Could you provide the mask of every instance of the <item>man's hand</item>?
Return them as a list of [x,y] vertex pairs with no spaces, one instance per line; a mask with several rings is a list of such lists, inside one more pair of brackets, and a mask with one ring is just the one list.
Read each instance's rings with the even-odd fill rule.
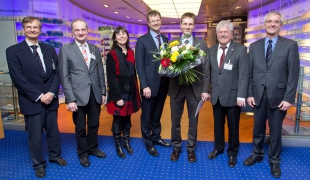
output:
[[118,101],[115,103],[119,106],[123,106],[124,105],[124,101],[122,99]]
[[248,97],[247,99],[247,103],[249,104],[249,107],[250,105],[253,109],[255,105],[255,102],[254,97]]
[[284,101],[281,101],[280,105],[278,106],[279,110],[284,111],[286,111],[290,108],[292,104],[288,102]]
[[240,107],[245,107],[246,105],[245,99],[244,101],[239,99],[237,99],[237,105]]
[[210,94],[208,93],[201,93],[201,98],[203,102],[208,101],[210,98]]
[[76,102],[72,102],[68,104],[68,110],[72,112],[76,112],[78,110]]
[[106,96],[104,95],[102,95],[102,106],[104,104],[106,100]]
[[40,99],[40,101],[46,105],[49,105],[52,101],[54,99],[54,95],[52,93],[48,92],[48,93],[42,95]]
[[145,96],[145,98],[149,99],[151,96],[151,89],[148,87],[147,87],[143,89],[143,96]]

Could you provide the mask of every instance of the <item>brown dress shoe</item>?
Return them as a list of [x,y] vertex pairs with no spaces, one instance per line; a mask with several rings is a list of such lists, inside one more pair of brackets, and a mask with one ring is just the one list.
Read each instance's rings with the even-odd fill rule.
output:
[[181,153],[182,152],[180,148],[175,148],[172,153],[170,157],[170,160],[174,162],[176,162],[179,158],[179,156]]
[[188,150],[188,161],[191,163],[195,163],[196,162],[196,158],[195,151],[193,150]]

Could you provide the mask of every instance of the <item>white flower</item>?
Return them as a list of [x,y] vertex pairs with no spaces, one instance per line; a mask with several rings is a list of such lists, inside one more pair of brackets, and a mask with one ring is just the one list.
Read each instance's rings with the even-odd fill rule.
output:
[[188,54],[188,50],[185,50],[180,53],[183,55]]
[[201,56],[205,56],[206,55],[204,51],[200,50],[199,51],[199,55]]
[[186,50],[189,50],[191,46],[192,45],[188,44],[186,46]]
[[166,50],[161,50],[160,53],[161,58],[165,53],[166,55]]
[[168,69],[173,70],[174,69],[172,65],[170,65],[169,64]]
[[179,50],[177,46],[173,46],[171,49],[171,53],[172,53]]

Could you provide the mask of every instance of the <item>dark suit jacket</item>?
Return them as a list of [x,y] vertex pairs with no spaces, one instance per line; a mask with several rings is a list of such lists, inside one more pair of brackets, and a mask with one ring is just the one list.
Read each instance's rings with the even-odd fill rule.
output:
[[97,104],[102,104],[102,95],[106,93],[105,80],[103,67],[102,60],[99,48],[92,44],[88,42],[90,53],[94,55],[96,59],[91,58],[90,66],[88,70],[86,63],[80,50],[75,41],[71,43],[67,44],[60,49],[59,58],[59,73],[62,86],[66,99],[66,104],[76,101],[78,106],[84,106],[88,103],[90,95],[90,88],[92,88]]
[[[135,54],[136,66],[138,75],[140,82],[140,89],[141,89],[140,93],[143,94],[143,89],[147,87],[150,87],[151,91],[151,96],[153,97],[157,95],[159,90],[160,83],[161,77],[158,72],[159,64],[160,66],[160,61],[153,61],[156,59],[152,56],[155,54],[151,52],[159,51],[149,31],[148,33],[138,38],[135,49]],[[162,35],[161,36],[162,38],[164,43],[168,43],[168,39],[166,36]]]
[[295,95],[298,81],[299,73],[299,69],[300,63],[297,42],[289,39],[284,38],[279,36],[272,55],[270,63],[270,67],[266,68],[265,51],[264,39],[259,40],[251,44],[249,53],[250,67],[250,82],[248,92],[248,97],[254,97],[256,105],[257,107],[259,105],[264,89],[264,85],[266,82],[266,87],[268,99],[271,108],[277,108],[282,100],[293,103],[295,99]]
[[[194,67],[193,69],[200,72],[204,74],[204,75],[197,74],[200,80],[196,79],[196,81],[191,85],[196,98],[199,102],[201,99],[201,94],[202,92],[209,93],[208,88],[209,90],[210,78],[210,73],[209,58],[208,49],[207,45],[205,41],[194,37],[193,40],[193,46],[197,45],[199,42],[199,48],[204,51],[207,55],[207,56],[201,65]],[[168,93],[169,96],[174,99],[177,95],[181,86],[178,84],[178,80],[179,76],[170,79],[170,81]],[[179,41],[182,39],[178,39]]]
[[230,60],[230,64],[232,64],[232,70],[223,69],[225,67],[218,68],[218,63],[217,56],[219,44],[217,44],[210,48],[209,51],[211,75],[211,88],[212,86],[211,95],[211,102],[214,106],[219,98],[220,104],[225,107],[231,107],[237,105],[237,97],[243,98],[247,99],[247,94],[249,79],[249,63],[248,58],[247,51],[246,47],[231,40],[230,46],[229,46],[224,60],[224,64],[228,63]]
[[41,66],[37,63],[33,55],[31,50],[26,41],[20,43],[7,48],[6,53],[7,60],[10,74],[12,81],[14,85],[18,91],[18,96],[20,108],[21,112],[25,115],[34,115],[40,113],[42,109],[43,105],[40,100],[40,99],[36,102],[35,102],[42,93],[44,94],[48,92],[55,93],[53,94],[57,97],[46,107],[50,110],[57,110],[59,105],[58,102],[59,78],[58,73],[58,69],[53,70],[53,62],[57,68],[58,59],[54,48],[48,45],[43,43],[39,43],[42,52],[45,65],[46,69],[46,73],[42,74],[41,70]]

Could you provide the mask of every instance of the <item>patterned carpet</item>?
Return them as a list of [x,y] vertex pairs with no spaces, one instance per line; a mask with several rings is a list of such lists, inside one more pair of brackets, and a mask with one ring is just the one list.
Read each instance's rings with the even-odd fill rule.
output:
[[[67,160],[68,165],[64,167],[60,167],[54,164],[47,162],[47,174],[45,179],[142,179],[239,179],[273,179],[270,173],[270,169],[268,163],[268,159],[266,155],[262,163],[257,164],[252,167],[246,167],[241,163],[250,155],[252,148],[252,144],[241,144],[239,152],[237,164],[235,168],[230,168],[227,164],[228,158],[226,154],[221,155],[214,160],[208,160],[207,155],[213,148],[213,143],[198,141],[196,149],[197,163],[188,163],[187,158],[187,153],[185,147],[187,141],[183,141],[183,151],[178,162],[171,162],[169,159],[173,148],[156,147],[159,152],[159,157],[153,157],[149,155],[145,149],[142,139],[138,138],[132,138],[131,143],[134,150],[134,154],[130,155],[126,153],[127,159],[121,159],[116,155],[114,143],[112,137],[102,136],[99,137],[99,146],[108,156],[104,159],[99,159],[90,155],[91,166],[87,169],[80,166],[76,153],[76,143],[74,134],[61,134],[62,156]],[[31,164],[28,149],[26,132],[10,131],[5,131],[5,138],[0,140],[0,179],[36,179]],[[310,148],[283,147],[281,167],[282,171],[282,179],[310,179]],[[47,149],[44,137],[44,147],[45,156],[47,159]],[[267,150],[267,145],[265,145],[265,153]]]

